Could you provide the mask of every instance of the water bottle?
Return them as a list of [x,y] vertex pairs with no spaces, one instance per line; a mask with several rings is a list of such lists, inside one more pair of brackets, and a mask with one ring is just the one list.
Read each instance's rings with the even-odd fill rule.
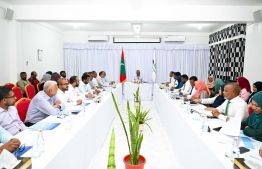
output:
[[83,117],[85,116],[85,103],[83,101],[82,106],[83,110],[80,112],[80,116]]
[[180,99],[180,107],[183,108],[184,106],[184,100],[182,96]]
[[187,101],[186,104],[186,111],[189,115],[191,112],[191,110],[190,101]]
[[240,152],[240,150],[238,146],[239,142],[238,141],[238,137],[234,137],[234,139],[232,145],[232,157],[231,155],[233,161],[234,159],[235,158],[239,158]]
[[37,146],[39,154],[39,155],[43,153],[45,150],[45,146],[44,142],[43,133],[41,129],[38,131]]
[[202,128],[203,133],[204,132],[208,132],[208,125],[207,116],[205,116],[203,117]]
[[66,130],[70,130],[72,128],[72,124],[73,124],[71,112],[69,112],[67,117],[65,119],[65,128]]

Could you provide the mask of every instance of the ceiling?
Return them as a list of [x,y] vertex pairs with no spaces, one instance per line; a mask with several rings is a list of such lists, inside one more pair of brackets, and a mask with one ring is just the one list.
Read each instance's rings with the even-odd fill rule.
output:
[[[144,3],[152,4],[153,3],[169,3],[173,5],[174,4],[178,6],[189,6],[239,6],[262,6],[262,1],[260,0],[160,0],[162,1],[154,0],[140,0]],[[123,3],[131,1],[131,0],[2,0],[4,2],[11,5],[89,5],[102,4],[100,3],[106,4],[119,3]],[[132,0],[132,1],[136,1],[134,0]]]
[[[140,10],[142,9],[141,6],[152,5],[159,5],[159,8],[164,8],[160,5],[175,6],[257,6],[262,7],[262,0],[160,0],[162,1],[156,0],[0,0],[8,4],[13,5],[36,5],[69,6],[85,6],[92,7],[94,10],[100,6],[111,6],[115,4],[128,5],[133,6],[135,1],[135,3],[140,5]],[[222,22],[224,21],[216,22],[201,22],[197,23],[187,22],[155,22],[145,21],[140,23],[142,26],[141,32],[181,32],[204,33],[212,33],[229,25],[235,23]],[[95,20],[91,22],[79,22],[51,21],[45,22],[63,31],[77,31],[116,32],[132,32],[132,22],[124,21],[123,22],[119,21],[102,21]]]

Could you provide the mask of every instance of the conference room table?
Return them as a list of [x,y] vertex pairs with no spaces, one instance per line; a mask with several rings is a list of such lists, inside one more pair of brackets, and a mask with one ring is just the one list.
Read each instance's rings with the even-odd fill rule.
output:
[[[175,156],[178,163],[179,168],[186,169],[198,168],[205,169],[211,169],[233,168],[233,164],[231,160],[225,156],[225,140],[229,140],[233,141],[233,136],[227,136],[216,131],[212,130],[209,132],[203,132],[200,128],[201,124],[200,117],[197,113],[187,113],[181,105],[179,100],[175,100],[168,96],[164,89],[159,89],[159,87],[156,83],[154,86],[154,96],[153,101],[156,108],[159,114],[162,123],[170,139]],[[208,119],[208,124],[211,129],[222,125],[226,123],[218,119]],[[255,149],[251,149],[250,153],[256,153],[258,154],[258,151],[261,145],[261,142],[251,139]],[[240,146],[244,146],[244,144],[241,137],[237,137],[239,138]],[[245,153],[240,156],[243,157],[249,154],[249,153]],[[193,105],[190,107],[193,108]]]
[[152,92],[153,84],[147,83],[142,83],[138,84],[138,83],[125,82],[123,86],[124,94],[124,99],[127,100],[134,100],[134,95],[133,95],[136,91],[139,86],[141,100],[143,100],[147,101],[152,100]]
[[[73,127],[69,130],[65,130],[65,119],[61,119],[56,116],[50,116],[41,121],[47,123],[61,123],[60,125],[52,130],[44,130],[43,135],[45,142],[45,151],[40,157],[32,159],[32,165],[33,169],[56,169],[60,168],[67,169],[87,169],[91,162],[102,146],[107,135],[108,131],[115,116],[116,112],[110,92],[103,92],[103,98],[100,103],[96,103],[92,100],[86,100],[85,102],[90,104],[85,107],[85,113],[83,113],[84,107],[80,105],[80,110],[82,107],[82,112],[76,115],[72,115],[73,121]],[[38,131],[33,129],[27,129],[22,132],[16,135],[15,137],[20,139],[21,143],[25,143],[27,146],[31,146],[33,140],[36,140],[37,138]],[[116,88],[111,90],[116,99],[117,104],[121,104],[122,100],[122,84],[118,84]],[[23,157],[32,157],[32,148],[22,156]],[[68,110],[76,109],[76,106],[74,106],[65,108]]]

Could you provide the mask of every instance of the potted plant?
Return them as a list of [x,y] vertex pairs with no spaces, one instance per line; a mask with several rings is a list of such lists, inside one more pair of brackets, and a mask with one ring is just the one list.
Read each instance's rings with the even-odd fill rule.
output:
[[[128,133],[122,117],[120,113],[119,109],[114,97],[113,93],[111,93],[116,110],[120,118],[126,137],[127,143],[128,143],[129,155],[125,156],[123,161],[124,161],[126,169],[143,169],[146,162],[146,160],[141,154],[140,156],[140,151],[143,139],[143,133],[139,132],[139,125],[140,117],[139,113],[141,113],[140,110],[140,108],[136,108],[136,114],[135,114],[130,110],[129,101],[127,101],[127,111],[128,119],[129,131],[129,135]],[[139,90],[140,89],[136,90],[139,91]]]
[[134,94],[133,92],[134,98],[134,107],[136,108],[140,108],[141,99],[139,93],[139,86]]

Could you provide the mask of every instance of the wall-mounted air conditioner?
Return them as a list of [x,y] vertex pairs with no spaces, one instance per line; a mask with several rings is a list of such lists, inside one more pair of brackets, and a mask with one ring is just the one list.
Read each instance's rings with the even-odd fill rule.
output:
[[109,36],[105,35],[95,36],[91,35],[93,36],[87,36],[88,43],[89,42],[108,42],[109,40]]
[[163,39],[166,43],[173,42],[178,42],[182,43],[186,41],[186,37],[184,36],[177,36],[173,35],[171,36],[164,36]]

